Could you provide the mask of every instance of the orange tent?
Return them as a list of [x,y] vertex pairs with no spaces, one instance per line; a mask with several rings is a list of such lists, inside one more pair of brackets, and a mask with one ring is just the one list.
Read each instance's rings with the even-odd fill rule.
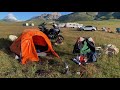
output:
[[22,64],[26,64],[26,63],[28,60],[33,61],[39,61],[39,60],[35,46],[36,45],[45,47],[46,46],[47,46],[47,50],[44,52],[52,52],[52,54],[59,58],[60,58],[57,53],[53,50],[51,42],[47,36],[42,32],[37,29],[28,29],[24,30],[20,37],[14,41],[10,47],[10,50],[16,54],[20,56],[21,54],[21,60]]

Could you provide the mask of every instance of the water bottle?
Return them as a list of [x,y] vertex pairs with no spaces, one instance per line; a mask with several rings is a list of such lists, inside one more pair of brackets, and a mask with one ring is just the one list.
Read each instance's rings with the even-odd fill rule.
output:
[[67,63],[65,61],[65,73],[68,74],[69,74],[69,68]]
[[65,74],[70,75],[71,74],[69,68],[68,64],[65,62],[64,61],[65,67]]

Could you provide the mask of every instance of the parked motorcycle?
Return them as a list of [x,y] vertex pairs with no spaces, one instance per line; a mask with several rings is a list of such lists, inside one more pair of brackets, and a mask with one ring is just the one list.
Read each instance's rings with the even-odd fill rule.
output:
[[53,24],[53,28],[50,29],[50,30],[45,27],[46,25],[47,24],[42,24],[43,25],[39,25],[38,29],[39,27],[40,30],[41,31],[47,35],[50,40],[55,40],[56,41],[60,40],[60,42],[63,42],[64,38],[61,34],[60,36],[60,29],[55,27]]

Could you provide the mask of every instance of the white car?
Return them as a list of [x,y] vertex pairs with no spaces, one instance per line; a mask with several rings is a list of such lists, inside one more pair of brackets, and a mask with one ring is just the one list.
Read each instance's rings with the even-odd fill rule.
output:
[[96,31],[98,29],[96,27],[92,26],[84,26],[78,29],[81,31]]

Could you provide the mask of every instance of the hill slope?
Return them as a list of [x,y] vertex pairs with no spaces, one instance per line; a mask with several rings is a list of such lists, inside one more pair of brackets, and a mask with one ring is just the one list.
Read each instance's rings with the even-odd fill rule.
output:
[[58,19],[61,15],[61,14],[57,12],[54,12],[50,14],[45,14],[47,13],[43,14],[39,15],[40,16],[35,16],[28,20],[42,19],[45,20],[54,20]]
[[64,22],[73,21],[71,22],[78,21],[83,21],[96,20],[103,20],[116,19],[120,19],[120,12],[76,12],[66,15],[64,15],[59,18],[58,17],[58,21]]
[[2,21],[11,22],[20,22],[20,20],[19,20],[11,13],[10,13],[2,19]]
[[61,16],[59,19],[58,17],[58,21],[83,21],[90,20],[94,20],[97,13],[98,12],[74,12],[76,13],[72,13],[67,15]]

